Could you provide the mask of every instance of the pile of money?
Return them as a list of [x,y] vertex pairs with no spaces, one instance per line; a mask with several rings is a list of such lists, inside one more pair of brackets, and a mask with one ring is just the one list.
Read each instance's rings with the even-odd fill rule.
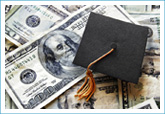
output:
[[[5,103],[6,109],[11,109],[15,108],[24,109],[37,109],[41,108],[52,109],[118,109],[120,108],[124,109],[128,108],[147,109],[156,108],[160,107],[160,32],[160,15],[158,11],[150,12],[155,7],[150,6],[151,10],[144,13],[144,11],[135,9],[133,13],[128,11],[133,7],[129,6],[109,5],[40,5],[16,5],[18,6],[7,5],[5,8],[6,17],[5,18],[5,53],[6,57],[5,64],[5,84],[6,93],[5,97],[6,105]],[[88,103],[84,100],[78,101],[74,96],[76,92],[82,83],[82,80],[85,76],[85,69],[79,66],[72,64],[72,62],[75,56],[83,34],[90,12],[94,12],[100,14],[127,22],[150,27],[153,31],[152,37],[148,38],[144,60],[143,59],[142,74],[138,84],[128,83],[111,77],[104,74],[96,73],[94,75],[97,87],[96,91]],[[140,6],[138,7],[141,9],[144,7]]]

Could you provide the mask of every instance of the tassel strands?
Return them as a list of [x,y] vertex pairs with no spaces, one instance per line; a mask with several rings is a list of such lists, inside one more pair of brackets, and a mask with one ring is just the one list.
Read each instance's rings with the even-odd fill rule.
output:
[[85,97],[86,99],[86,101],[90,101],[89,100],[92,96],[94,93],[96,89],[95,81],[93,77],[92,71],[90,69],[91,66],[102,59],[106,56],[108,55],[113,51],[114,51],[113,47],[110,51],[105,54],[94,61],[88,65],[86,73],[85,81],[78,91],[77,90],[77,95],[76,93],[75,97],[79,97],[78,100],[80,100]]
[[85,97],[86,99],[86,101],[88,101],[94,93],[96,88],[95,81],[93,77],[93,75],[91,71],[89,70],[87,70],[86,74],[85,81],[81,87],[77,92],[77,95],[74,95],[77,97],[78,95],[79,99],[77,100],[80,100]]

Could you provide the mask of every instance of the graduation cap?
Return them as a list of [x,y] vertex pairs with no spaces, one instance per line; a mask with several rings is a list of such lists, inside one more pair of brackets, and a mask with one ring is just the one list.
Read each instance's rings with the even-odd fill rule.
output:
[[95,83],[92,72],[94,71],[108,75],[128,82],[137,83],[140,75],[141,75],[141,67],[145,50],[145,49],[147,38],[149,34],[149,28],[125,22],[115,19],[109,17],[103,16],[99,14],[91,13],[88,20],[83,36],[73,63],[80,66],[87,68],[86,76],[85,81],[81,88],[78,91],[76,96],[79,96],[79,99],[86,97],[88,102],[90,97],[91,97],[95,90]]

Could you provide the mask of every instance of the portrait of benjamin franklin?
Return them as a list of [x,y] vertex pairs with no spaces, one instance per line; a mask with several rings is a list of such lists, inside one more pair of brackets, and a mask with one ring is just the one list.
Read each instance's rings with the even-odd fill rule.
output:
[[85,71],[85,69],[79,66],[77,66],[72,63],[76,54],[81,38],[76,34],[70,31],[62,30],[56,30],[54,31],[49,33],[42,38],[38,51],[40,60],[43,67],[51,74],[56,77],[61,79],[68,78],[76,77],[82,75]]

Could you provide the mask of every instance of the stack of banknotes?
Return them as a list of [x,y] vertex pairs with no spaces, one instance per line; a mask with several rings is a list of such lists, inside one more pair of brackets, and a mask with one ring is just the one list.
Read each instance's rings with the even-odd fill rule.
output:
[[[49,109],[121,109],[156,109],[160,108],[160,26],[160,19],[159,6],[153,5],[132,6],[106,5],[27,5],[18,5],[14,6],[10,5],[6,5],[5,8],[5,83],[5,105],[6,109],[38,109],[42,108]],[[153,31],[152,36],[148,39],[144,58],[142,68],[142,75],[139,80],[139,84],[134,84],[122,81],[101,73],[95,73],[94,76],[97,88],[95,93],[87,103],[84,99],[78,101],[74,96],[81,85],[85,76],[85,69],[79,66],[72,64],[74,58],[82,37],[90,12],[94,12],[100,14],[131,23],[150,27]]]

